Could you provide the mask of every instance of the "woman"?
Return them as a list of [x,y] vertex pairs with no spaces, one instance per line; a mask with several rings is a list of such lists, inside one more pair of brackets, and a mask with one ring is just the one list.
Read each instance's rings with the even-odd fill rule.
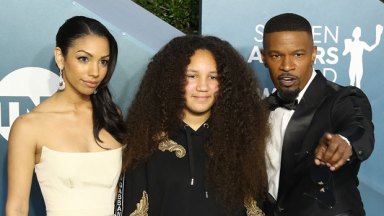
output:
[[129,110],[126,124],[127,128],[127,135],[123,142],[127,144],[123,154],[123,164],[126,171],[124,189],[124,215],[219,215],[263,215],[257,204],[262,203],[266,184],[266,176],[264,156],[266,138],[268,134],[267,113],[258,93],[258,83],[252,71],[239,53],[228,43],[212,36],[182,36],[172,40],[154,56],[148,67],[136,96]]
[[32,175],[35,170],[44,199],[48,216],[81,215],[113,215],[116,186],[121,169],[121,146],[124,124],[118,108],[113,102],[107,85],[115,68],[118,50],[116,41],[104,25],[96,20],[81,16],[76,16],[67,20],[60,28],[56,36],[56,47],[54,51],[55,60],[60,72],[59,90],[29,113],[18,117],[12,126],[8,145],[8,191],[6,207],[6,216],[27,216]]

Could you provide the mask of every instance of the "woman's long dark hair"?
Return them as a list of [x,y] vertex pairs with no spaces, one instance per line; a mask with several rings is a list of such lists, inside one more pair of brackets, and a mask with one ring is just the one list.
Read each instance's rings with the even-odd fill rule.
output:
[[135,98],[129,110],[126,123],[127,131],[124,141],[126,145],[123,156],[123,163],[125,170],[129,171],[147,160],[158,147],[159,140],[154,139],[154,136],[162,132],[172,133],[174,127],[178,125],[183,116],[185,85],[185,71],[192,55],[199,49],[207,50],[211,52],[216,60],[219,77],[219,92],[211,113],[208,142],[205,146],[207,157],[206,172],[209,180],[216,190],[219,199],[230,213],[243,206],[244,200],[250,198],[262,203],[266,186],[265,149],[266,138],[269,134],[268,125],[268,112],[260,98],[258,80],[241,55],[227,42],[212,36],[190,36],[175,37],[154,56],[149,64]]
[[72,46],[73,41],[84,36],[93,34],[104,37],[108,40],[110,53],[109,54],[109,60],[107,74],[98,87],[97,93],[90,96],[92,104],[93,114],[93,135],[98,144],[103,141],[99,137],[99,131],[104,128],[118,141],[122,143],[124,135],[124,125],[121,113],[117,105],[113,102],[111,94],[108,87],[108,83],[111,78],[115,68],[117,60],[118,50],[117,42],[105,26],[98,21],[94,19],[82,16],[74,16],[66,21],[59,29],[56,36],[56,46],[60,48],[65,58],[68,52],[68,48]]

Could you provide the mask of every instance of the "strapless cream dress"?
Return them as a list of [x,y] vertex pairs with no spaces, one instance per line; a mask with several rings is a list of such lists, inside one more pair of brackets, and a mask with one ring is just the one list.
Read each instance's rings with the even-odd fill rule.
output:
[[55,151],[43,146],[41,156],[40,162],[35,165],[35,170],[40,187],[45,201],[47,216],[112,216],[114,211],[114,203],[116,196],[116,188],[121,170],[122,158],[122,148],[100,152],[93,152],[75,153]]

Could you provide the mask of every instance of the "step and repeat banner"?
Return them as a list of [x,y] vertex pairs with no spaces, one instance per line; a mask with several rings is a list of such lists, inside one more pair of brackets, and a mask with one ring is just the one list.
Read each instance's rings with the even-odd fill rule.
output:
[[313,26],[313,37],[318,49],[315,68],[321,70],[327,79],[343,85],[353,85],[362,89],[369,97],[373,110],[376,142],[375,149],[371,157],[363,163],[359,174],[361,190],[367,215],[373,216],[382,214],[384,199],[384,186],[381,182],[384,178],[384,158],[382,154],[384,150],[384,96],[382,92],[384,88],[384,36],[382,32],[384,24],[384,1],[376,0],[358,1],[360,0],[339,1],[325,0],[321,1],[315,0],[276,0],[272,1],[252,0],[224,0],[222,1],[202,1],[202,13],[201,28],[202,34],[216,35],[232,43],[241,53],[256,72],[263,86],[262,94],[267,97],[273,90],[273,84],[269,79],[269,75],[261,60],[262,40],[264,25],[270,18],[278,14],[289,12],[297,13],[307,18]]
[[[250,0],[224,0],[220,1],[201,1],[202,11],[201,32],[218,36],[231,42],[243,55],[258,75],[263,86],[262,92],[266,97],[273,89],[268,74],[261,61],[260,50],[262,46],[262,33],[265,22],[274,15],[285,12],[295,12],[307,18],[313,26],[314,40],[319,49],[315,67],[321,70],[328,79],[344,85],[355,85],[364,90],[371,102],[373,109],[376,138],[376,145],[373,155],[363,165],[360,172],[361,190],[368,215],[380,215],[384,198],[384,187],[381,183],[384,176],[384,158],[380,156],[384,149],[384,97],[381,92],[384,81],[384,38],[380,30],[384,24],[384,3],[378,0],[359,1],[355,0],[343,1],[319,0],[278,0],[272,1]],[[105,2],[97,0],[92,1],[50,0],[52,1],[2,0],[0,8],[0,167],[0,215],[3,215],[6,196],[7,180],[7,140],[11,124],[18,115],[28,112],[56,91],[58,83],[58,72],[53,59],[53,51],[55,44],[55,37],[58,27],[68,18],[75,15],[84,15],[98,19],[107,26],[115,37],[119,45],[119,58],[115,74],[111,81],[111,89],[116,102],[125,110],[129,105],[149,58],[156,52],[156,48],[150,47],[138,38],[133,37],[128,28],[124,30],[124,22],[112,20],[124,18],[139,22],[144,18],[136,19],[130,17],[130,10],[139,10],[135,7],[117,14],[130,0],[115,0],[116,8],[104,6]],[[34,179],[31,192],[30,216],[40,216],[46,214],[39,187]],[[156,35],[168,32],[161,29],[153,29],[153,40],[157,39]],[[138,31],[148,32],[143,25],[139,25]],[[90,3],[93,7],[86,7]]]

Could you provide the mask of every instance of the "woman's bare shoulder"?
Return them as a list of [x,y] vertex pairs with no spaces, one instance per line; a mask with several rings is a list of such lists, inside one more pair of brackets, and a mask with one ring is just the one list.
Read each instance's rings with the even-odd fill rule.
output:
[[29,134],[33,133],[39,128],[39,124],[44,117],[40,113],[28,112],[30,113],[23,114],[16,118],[12,125],[11,129],[11,133],[16,133]]
[[31,111],[25,114],[23,114],[16,118],[12,125],[12,127],[11,131],[14,130],[20,130],[35,131],[40,128],[44,123],[45,122],[50,120],[54,114],[54,105],[47,98],[47,100],[43,102],[37,106]]

